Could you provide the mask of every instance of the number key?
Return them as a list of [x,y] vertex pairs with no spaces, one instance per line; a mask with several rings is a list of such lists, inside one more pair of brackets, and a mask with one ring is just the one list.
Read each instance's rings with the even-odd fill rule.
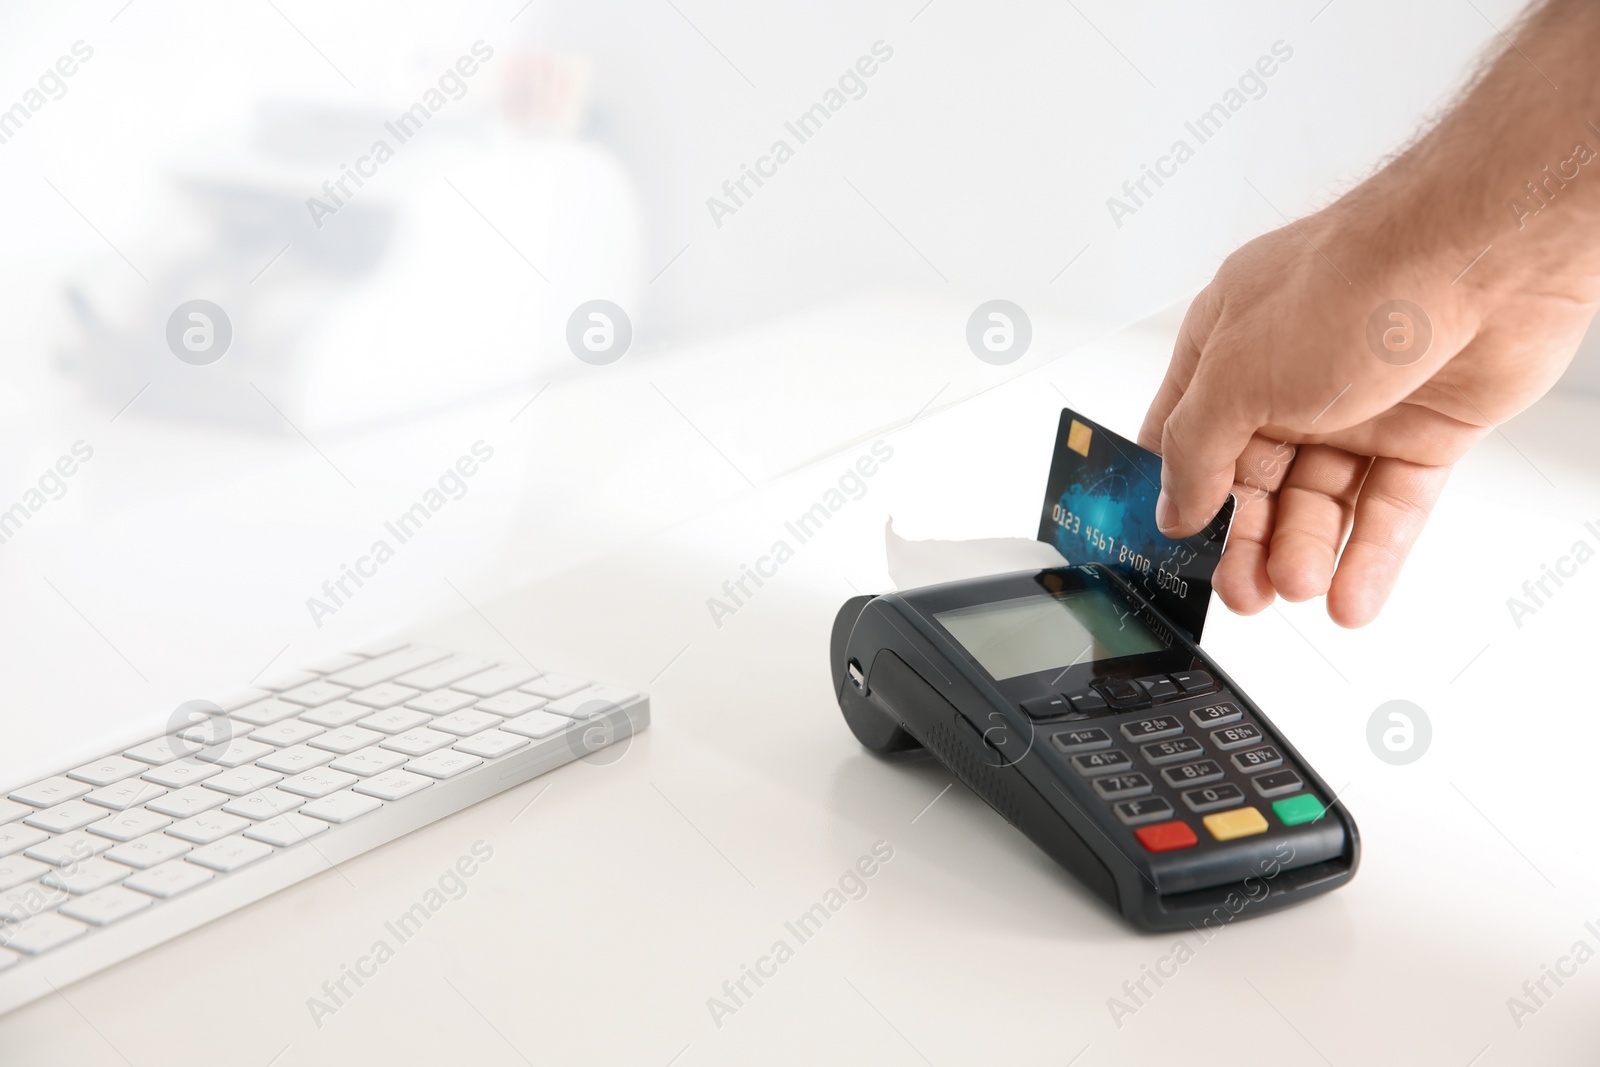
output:
[[1148,762],[1154,765],[1160,765],[1175,762],[1203,752],[1203,747],[1197,739],[1190,737],[1180,737],[1170,740],[1146,744],[1141,747],[1141,753]]
[[1122,724],[1121,729],[1125,737],[1132,741],[1153,741],[1181,734],[1183,730],[1182,722],[1174,716],[1165,715]]
[[1081,774],[1091,777],[1109,773],[1130,770],[1133,761],[1126,753],[1116,750],[1098,752],[1089,752],[1071,757],[1074,768]]
[[1226,751],[1262,740],[1262,734],[1254,724],[1242,723],[1235,726],[1213,731],[1211,735],[1212,742],[1217,748]]

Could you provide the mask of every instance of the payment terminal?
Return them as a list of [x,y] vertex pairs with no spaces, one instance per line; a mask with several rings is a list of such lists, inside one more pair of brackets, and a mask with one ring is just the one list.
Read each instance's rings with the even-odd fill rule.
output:
[[838,613],[831,640],[831,672],[845,720],[861,743],[877,753],[925,746],[975,793],[1137,928],[1170,930],[1260,915],[1334,889],[1352,879],[1360,856],[1357,828],[1343,805],[1258,708],[1183,631],[1168,622],[1139,592],[1106,566],[1088,564],[975,579],[849,600]]

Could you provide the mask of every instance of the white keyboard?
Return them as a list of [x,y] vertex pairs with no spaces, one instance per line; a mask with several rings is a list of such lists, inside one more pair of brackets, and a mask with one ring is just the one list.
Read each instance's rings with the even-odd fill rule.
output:
[[649,724],[645,694],[419,645],[390,644],[342,657],[279,678],[209,709],[191,724],[173,723],[173,732],[0,796],[0,1014],[404,834],[632,734]]

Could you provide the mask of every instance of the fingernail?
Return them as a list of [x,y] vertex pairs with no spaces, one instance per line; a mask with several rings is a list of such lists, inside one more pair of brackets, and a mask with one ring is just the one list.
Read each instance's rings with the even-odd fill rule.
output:
[[1178,510],[1163,487],[1159,493],[1156,505],[1156,517],[1158,525],[1163,531],[1175,527],[1179,520]]

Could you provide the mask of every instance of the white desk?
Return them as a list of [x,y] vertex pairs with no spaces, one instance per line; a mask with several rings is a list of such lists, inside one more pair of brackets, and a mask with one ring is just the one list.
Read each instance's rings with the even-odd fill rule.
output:
[[[1346,799],[1364,834],[1363,868],[1350,886],[1301,908],[1226,928],[1187,962],[1118,1027],[1107,1005],[1181,939],[1133,933],[989,809],[927,759],[887,763],[860,750],[841,721],[826,675],[826,635],[837,606],[853,589],[882,588],[885,515],[909,538],[1031,534],[1061,396],[1129,432],[1162,364],[1164,338],[1136,334],[1073,355],[888,436],[895,454],[843,510],[719,629],[704,604],[833,483],[866,443],[740,495],[716,511],[528,589],[467,610],[414,631],[439,644],[510,658],[503,636],[541,664],[649,689],[655,721],[623,751],[558,770],[0,1019],[0,1061],[10,1065],[559,1063],[704,1064],[1212,1064],[1593,1063],[1600,962],[1588,961],[1518,1030],[1505,1003],[1581,939],[1600,949],[1584,921],[1600,919],[1600,848],[1592,831],[1598,727],[1590,666],[1600,565],[1586,566],[1517,630],[1504,601],[1585,533],[1580,520],[1600,517],[1600,488],[1590,431],[1600,406],[1559,399],[1542,404],[1462,465],[1384,618],[1363,632],[1337,631],[1315,605],[1285,606],[1245,620],[1216,607],[1205,643]],[[318,1028],[307,1005],[480,839],[494,855],[445,908]],[[1392,768],[1367,751],[1365,721],[1379,703],[1402,696],[1432,715],[1434,746],[1419,763]],[[881,840],[894,854],[807,942],[786,929]],[[782,939],[795,952],[718,1027],[706,1003]]]

